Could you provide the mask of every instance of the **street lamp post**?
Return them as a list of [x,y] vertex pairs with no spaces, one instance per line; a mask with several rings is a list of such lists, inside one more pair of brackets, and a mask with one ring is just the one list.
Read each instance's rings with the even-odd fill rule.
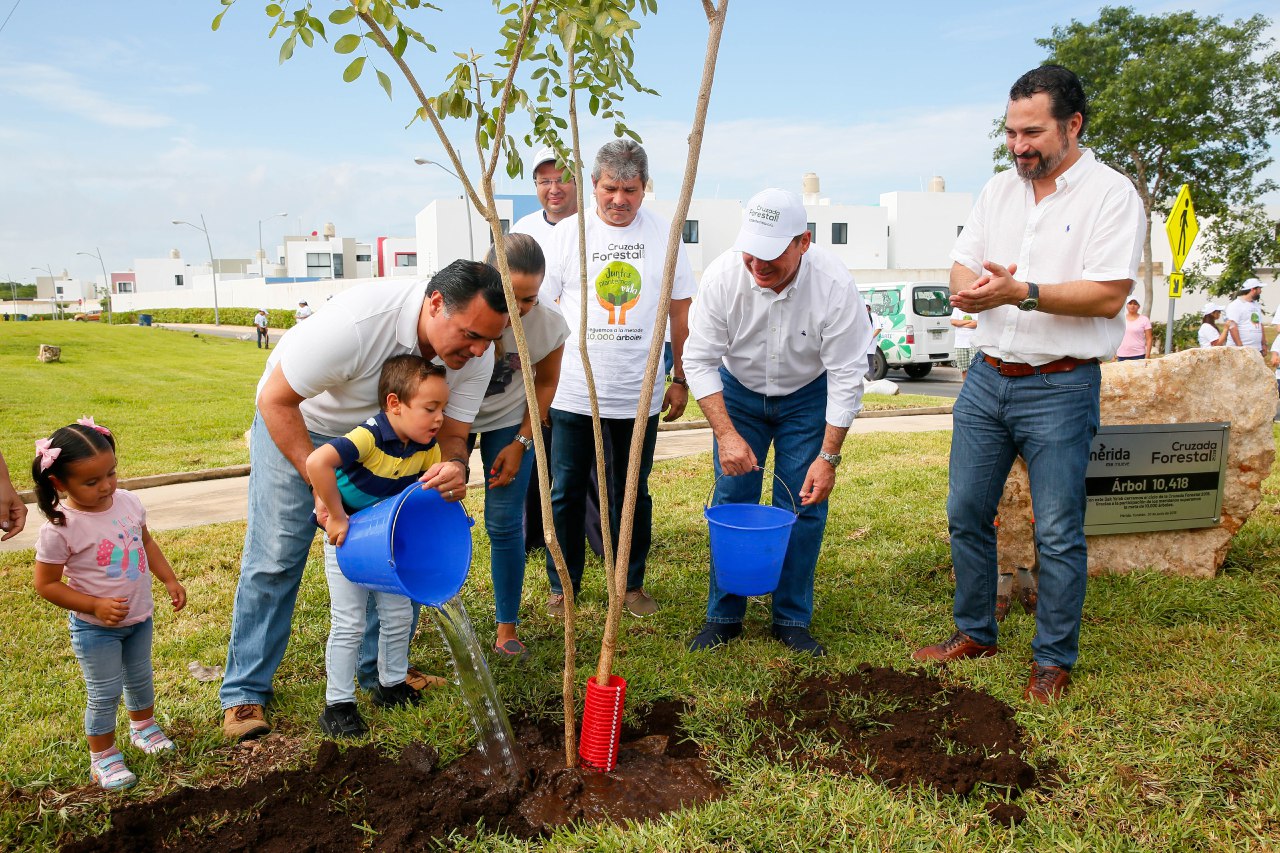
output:
[[50,265],[44,266],[31,266],[32,270],[48,272],[54,290],[52,304],[52,316],[56,319],[59,313],[59,308],[57,296],[57,287],[56,280]]
[[204,233],[209,253],[211,266],[211,272],[213,279],[213,296],[215,319],[215,326],[220,325],[217,289],[217,278],[216,265],[211,245],[211,242],[203,214],[201,214],[201,225],[196,225],[190,222],[178,220],[173,220],[171,224],[180,225],[187,225],[196,229]]
[[77,254],[92,257],[96,257],[100,263],[104,278],[104,284],[107,294],[107,303],[108,325],[113,324],[113,317],[111,299],[110,280],[108,275],[99,249],[95,248],[95,253],[81,252],[77,252]]
[[260,271],[265,282],[266,277],[265,272],[265,254],[263,244],[263,237],[262,226],[263,222],[275,218],[280,218],[287,217],[289,213],[277,213],[258,220],[259,232],[259,249]]
[[[467,226],[469,245],[469,260],[474,260],[475,256],[473,230],[473,215],[470,200],[463,185],[463,198],[466,205],[467,213]],[[450,169],[438,162],[429,159],[421,158],[415,158],[414,162],[419,165],[433,165],[438,167],[452,176],[462,184],[461,178]]]

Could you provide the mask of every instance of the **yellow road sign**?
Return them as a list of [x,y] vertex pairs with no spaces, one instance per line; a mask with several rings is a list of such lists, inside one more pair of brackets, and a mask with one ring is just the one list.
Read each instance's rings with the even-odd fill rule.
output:
[[1170,273],[1167,278],[1169,289],[1169,298],[1176,299],[1181,297],[1184,284],[1184,275],[1181,273]]
[[[1166,223],[1166,230],[1170,243],[1173,259],[1174,272],[1181,271],[1185,260],[1198,233],[1198,225],[1188,185],[1184,183],[1181,187]],[[1171,291],[1173,286],[1171,279],[1170,283]]]

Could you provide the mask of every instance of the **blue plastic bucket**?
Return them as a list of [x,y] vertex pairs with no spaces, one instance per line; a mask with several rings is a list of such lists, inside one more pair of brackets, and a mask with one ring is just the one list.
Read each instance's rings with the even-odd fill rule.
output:
[[711,561],[718,585],[723,591],[742,596],[757,596],[769,594],[776,590],[793,526],[797,518],[796,512],[769,505],[731,503],[704,507],[704,513],[709,529]]
[[347,536],[336,552],[339,566],[344,576],[353,583],[372,590],[404,595],[417,602],[432,606],[443,604],[459,592],[468,574],[472,555],[471,527],[474,523],[459,502],[445,502],[438,492],[415,483],[398,495],[352,515]]

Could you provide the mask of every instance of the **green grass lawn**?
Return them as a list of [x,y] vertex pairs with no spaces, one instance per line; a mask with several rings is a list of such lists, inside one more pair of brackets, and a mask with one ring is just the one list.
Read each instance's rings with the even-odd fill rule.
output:
[[[890,790],[870,780],[795,770],[749,754],[739,721],[751,701],[783,690],[801,663],[767,638],[768,610],[753,600],[743,641],[712,655],[689,655],[683,645],[702,622],[708,545],[700,507],[710,481],[708,456],[656,464],[654,546],[646,585],[663,605],[657,616],[625,622],[616,670],[628,680],[628,707],[677,696],[695,704],[687,723],[730,789],[724,800],[639,827],[583,827],[531,845],[490,835],[453,845],[456,850],[948,850],[1107,851],[1272,850],[1280,846],[1280,532],[1280,476],[1265,482],[1263,503],[1235,540],[1222,576],[1207,582],[1146,574],[1091,580],[1086,603],[1081,656],[1068,700],[1048,708],[1021,702],[1033,625],[1020,611],[1008,617],[997,658],[954,665],[945,678],[983,690],[1014,705],[1033,745],[1033,762],[1055,761],[1064,771],[1061,786],[1022,797],[1029,818],[1013,830],[991,825],[982,808],[998,791],[968,799]],[[159,716],[181,748],[175,759],[130,758],[142,781],[132,793],[107,798],[88,788],[82,733],[83,686],[66,638],[66,615],[37,598],[30,587],[31,552],[0,554],[0,606],[11,620],[0,639],[0,731],[0,837],[17,849],[43,849],[73,834],[104,827],[106,804],[155,796],[178,785],[206,785],[238,773],[218,735],[217,685],[195,682],[187,662],[222,663],[244,525],[229,523],[156,536],[191,593],[188,610],[175,616],[158,607],[155,655]],[[845,673],[866,662],[906,669],[915,646],[944,637],[950,627],[951,587],[944,503],[949,434],[853,436],[846,445],[818,572],[814,632],[831,650],[820,666]],[[327,597],[318,550],[313,552],[298,602],[289,649],[276,680],[275,726],[302,761],[321,741],[315,718],[323,703]],[[499,689],[510,711],[557,715],[562,651],[558,624],[541,612],[547,586],[536,560],[527,573],[521,633],[535,657],[520,668],[494,667]],[[387,712],[362,704],[375,742],[390,751],[419,738],[436,745],[446,760],[470,747],[474,733],[455,690],[431,691],[420,708]],[[599,569],[589,566],[580,609],[578,685],[592,672],[605,609]],[[474,569],[463,594],[483,641],[493,642],[487,539],[476,525]],[[449,667],[435,632],[428,625],[414,641],[411,658],[431,672]]]
[[[37,323],[6,323],[0,330],[0,371],[6,379],[0,413],[0,447],[18,489],[29,489],[33,442],[87,414],[113,430],[118,443],[121,475],[130,477],[248,463],[248,452],[243,435],[252,422],[254,390],[267,355],[251,342],[153,328],[56,321]],[[39,344],[62,346],[61,362],[45,364],[36,361]]]

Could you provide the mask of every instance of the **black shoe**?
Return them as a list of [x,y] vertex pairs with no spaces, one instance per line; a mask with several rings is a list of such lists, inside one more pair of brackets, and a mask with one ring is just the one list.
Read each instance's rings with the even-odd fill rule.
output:
[[401,682],[395,685],[388,687],[379,684],[372,689],[371,694],[372,700],[375,705],[381,707],[399,707],[407,705],[418,705],[421,700],[420,694],[405,682]]
[[326,706],[324,712],[320,715],[319,720],[321,727],[326,734],[332,737],[347,738],[355,738],[362,737],[368,734],[368,729],[361,716],[354,702],[344,702]]
[[825,656],[826,650],[820,643],[813,638],[806,627],[773,625],[772,632],[774,638],[791,650],[810,654],[815,657]]
[[725,645],[740,635],[742,630],[742,623],[713,623],[709,622],[704,624],[702,630],[693,638],[688,647],[690,651],[700,651],[713,649]]

